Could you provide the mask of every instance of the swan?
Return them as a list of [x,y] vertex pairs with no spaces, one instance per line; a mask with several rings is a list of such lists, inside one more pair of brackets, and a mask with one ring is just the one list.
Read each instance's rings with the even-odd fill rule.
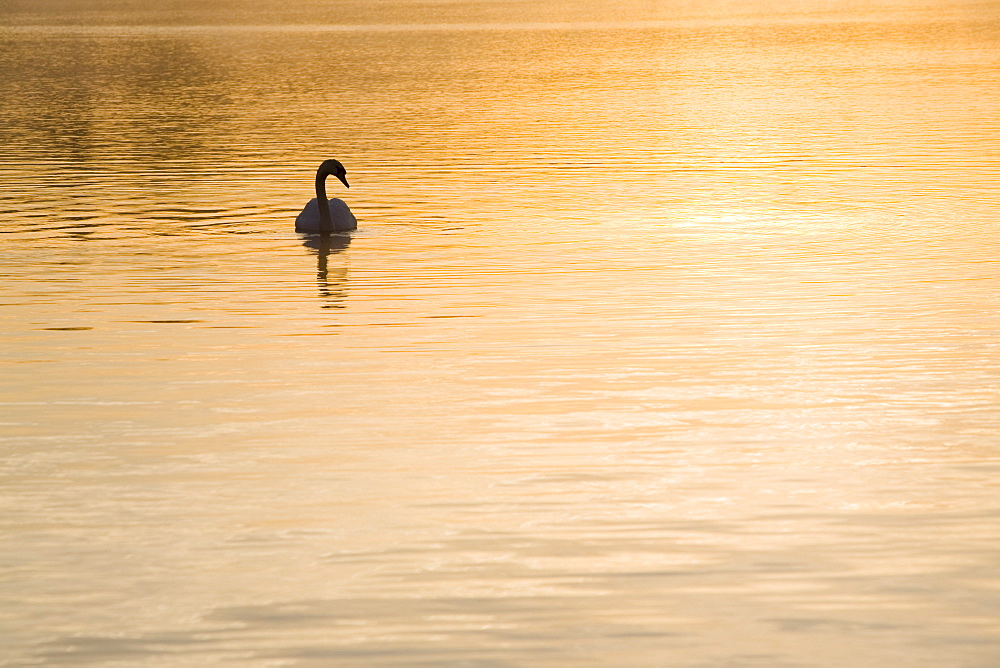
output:
[[357,229],[357,220],[345,202],[339,199],[327,199],[325,183],[327,175],[335,175],[346,187],[350,187],[346,179],[346,170],[340,162],[333,159],[324,161],[318,168],[315,181],[316,197],[308,202],[295,220],[295,232],[327,234]]

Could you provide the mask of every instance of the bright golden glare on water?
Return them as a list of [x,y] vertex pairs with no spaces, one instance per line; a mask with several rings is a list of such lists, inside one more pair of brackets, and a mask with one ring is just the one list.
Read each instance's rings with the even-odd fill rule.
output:
[[[40,0],[0,4],[0,429],[3,541],[0,551],[0,664],[25,665],[982,667],[1000,666],[1000,231],[1000,0],[507,1]],[[344,162],[352,188],[327,183],[357,214],[358,231],[325,239],[294,234],[293,219],[313,193],[314,169],[326,157]]]

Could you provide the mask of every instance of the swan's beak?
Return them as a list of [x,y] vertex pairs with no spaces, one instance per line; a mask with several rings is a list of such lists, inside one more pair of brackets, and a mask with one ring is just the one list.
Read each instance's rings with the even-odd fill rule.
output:
[[336,174],[337,178],[348,188],[350,187],[346,179],[346,175],[340,174]]

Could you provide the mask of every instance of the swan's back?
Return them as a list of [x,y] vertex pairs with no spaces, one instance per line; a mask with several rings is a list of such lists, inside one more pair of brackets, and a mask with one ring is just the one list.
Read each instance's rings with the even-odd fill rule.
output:
[[[345,202],[340,199],[333,198],[328,200],[328,206],[334,231],[348,231],[357,229],[357,220]],[[319,211],[316,198],[312,198],[295,220],[295,232],[316,233],[321,232]]]

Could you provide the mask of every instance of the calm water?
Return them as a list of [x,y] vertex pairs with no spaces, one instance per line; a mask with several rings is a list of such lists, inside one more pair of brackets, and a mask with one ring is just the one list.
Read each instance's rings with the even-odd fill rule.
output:
[[[849,7],[803,0],[615,2],[170,2],[6,2],[0,10],[0,254],[3,546],[0,550],[0,662],[21,665],[873,666],[1000,666],[1000,114],[1000,1],[870,0]],[[329,187],[356,211],[359,231],[320,242],[291,232],[322,158],[345,162],[353,188]]]

